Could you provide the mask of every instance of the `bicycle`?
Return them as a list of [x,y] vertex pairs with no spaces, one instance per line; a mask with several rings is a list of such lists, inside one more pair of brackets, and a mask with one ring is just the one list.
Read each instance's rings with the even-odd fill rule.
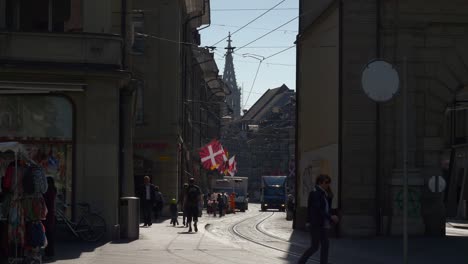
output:
[[97,213],[91,212],[89,203],[78,203],[77,205],[83,209],[81,216],[77,222],[73,222],[72,220],[68,218],[62,210],[58,208],[56,210],[56,217],[58,221],[62,220],[73,234],[84,241],[90,242],[94,242],[99,240],[103,237],[106,232],[106,224],[104,218]]

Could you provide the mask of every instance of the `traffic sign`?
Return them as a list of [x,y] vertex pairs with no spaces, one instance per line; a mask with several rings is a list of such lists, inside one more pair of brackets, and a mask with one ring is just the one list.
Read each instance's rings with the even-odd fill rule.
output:
[[381,60],[373,60],[366,65],[362,73],[361,81],[362,83],[362,87],[364,91],[368,97],[377,102],[384,102],[390,100],[397,92],[399,88],[399,75],[393,65],[385,61]]
[[[439,176],[432,176],[429,180],[428,185],[429,189],[433,192],[442,192],[445,190],[446,186],[446,182],[443,177]],[[438,187],[436,190],[436,186]],[[435,182],[438,181],[438,183]]]

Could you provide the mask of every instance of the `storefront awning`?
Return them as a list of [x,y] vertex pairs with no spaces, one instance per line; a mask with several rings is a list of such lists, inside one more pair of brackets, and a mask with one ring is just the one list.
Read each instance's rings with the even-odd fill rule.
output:
[[24,147],[21,143],[17,142],[3,142],[1,143],[0,144],[0,152],[4,152],[11,151],[15,153],[26,153],[26,151]]
[[35,82],[26,82],[4,81],[0,81],[0,94],[18,94],[25,93],[29,94],[34,93],[39,93],[62,92],[82,92],[85,90],[86,84],[82,83],[57,83]]

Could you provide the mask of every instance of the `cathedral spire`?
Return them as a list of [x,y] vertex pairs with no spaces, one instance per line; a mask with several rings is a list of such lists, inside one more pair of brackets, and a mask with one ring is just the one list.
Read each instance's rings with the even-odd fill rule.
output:
[[231,42],[232,44],[231,35],[229,31],[228,41],[227,39],[228,45],[225,49],[227,50],[225,62],[225,66],[223,75],[223,79],[224,83],[228,86],[231,91],[231,94],[227,96],[226,101],[228,105],[233,111],[232,116],[235,119],[240,118],[241,109],[241,105],[240,98],[241,94],[237,83],[234,66],[232,53],[233,54],[236,47],[232,47]]

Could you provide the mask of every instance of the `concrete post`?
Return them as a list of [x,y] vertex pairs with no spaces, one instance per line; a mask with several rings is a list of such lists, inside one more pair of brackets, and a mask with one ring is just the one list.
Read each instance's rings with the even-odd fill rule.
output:
[[0,29],[2,29],[6,28],[6,0],[0,0]]
[[121,111],[121,144],[120,148],[121,154],[122,169],[121,176],[122,174],[121,182],[122,186],[121,187],[121,196],[135,196],[134,186],[133,163],[133,145],[134,123],[134,114],[135,94],[134,89],[130,88],[126,88],[121,91],[120,95]]

